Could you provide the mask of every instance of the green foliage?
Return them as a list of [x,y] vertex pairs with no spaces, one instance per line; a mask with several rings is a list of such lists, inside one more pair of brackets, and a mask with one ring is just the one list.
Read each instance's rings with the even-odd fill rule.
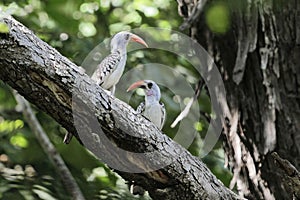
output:
[[[58,0],[45,1],[39,0],[25,0],[19,1],[5,0],[0,2],[0,13],[13,14],[15,18],[23,23],[43,40],[51,45],[64,55],[79,65],[81,65],[84,59],[92,49],[106,38],[119,31],[133,29],[139,27],[154,27],[167,28],[175,30],[179,27],[181,20],[177,13],[177,3],[172,0],[79,0],[68,0],[64,1]],[[70,199],[53,165],[50,161],[26,123],[19,111],[10,89],[0,81],[0,199]],[[61,143],[65,130],[49,117],[43,113],[37,112],[37,116],[47,134],[67,164],[87,199],[134,199],[123,180],[87,151],[74,138],[69,146]],[[156,62],[170,66],[183,75],[193,87],[199,78],[197,73],[188,61],[171,53],[153,49],[146,51],[129,52],[126,71],[146,63]],[[179,102],[185,105],[190,98],[183,95],[176,95],[167,88],[161,86],[162,100],[165,104],[168,113],[167,120],[163,132],[173,138],[178,126],[171,130],[170,126],[180,112]],[[228,7],[221,3],[213,4],[206,12],[207,23],[211,30],[217,33],[224,33],[230,28],[230,18]],[[227,185],[231,176],[223,167],[224,152],[221,151],[221,144],[217,144],[214,151],[203,159],[215,174]],[[208,123],[203,116],[197,121],[193,121],[196,136],[193,143],[188,150],[194,155],[198,156],[207,130]],[[199,98],[200,110],[210,114],[211,108],[208,94],[202,92]],[[132,96],[129,103],[135,108],[143,99],[143,92],[137,91]],[[167,29],[162,36],[155,33],[149,33],[155,40],[172,37]],[[4,24],[0,22],[0,33],[7,33],[10,29]],[[136,199],[148,199],[147,196]],[[122,95],[117,97],[122,99]]]
[[209,7],[206,12],[206,22],[211,31],[219,34],[223,34],[227,32],[229,30],[230,24],[230,19],[229,8],[226,4],[221,2],[217,2]]
[[23,121],[18,119],[19,120],[6,120],[0,121],[0,132],[11,132],[19,128],[22,128],[24,125]]
[[4,23],[0,22],[0,33],[8,33],[9,31],[9,27]]

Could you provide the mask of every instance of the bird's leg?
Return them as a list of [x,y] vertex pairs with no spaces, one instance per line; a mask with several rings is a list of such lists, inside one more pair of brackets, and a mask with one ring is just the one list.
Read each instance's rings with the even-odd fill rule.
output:
[[111,95],[114,96],[116,87],[114,86],[116,85],[112,86],[109,90]]
[[104,89],[103,87],[103,89],[107,94],[112,95],[114,96],[114,92],[115,92],[113,88],[114,87],[112,87],[108,89]]

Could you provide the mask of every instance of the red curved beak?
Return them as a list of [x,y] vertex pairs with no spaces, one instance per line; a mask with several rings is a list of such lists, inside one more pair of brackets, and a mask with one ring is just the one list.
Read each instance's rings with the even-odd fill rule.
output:
[[127,90],[127,92],[137,88],[143,85],[145,85],[145,83],[142,79],[141,81],[138,81],[132,84]]
[[141,38],[138,36],[134,34],[131,34],[131,40],[141,44],[148,48],[148,46],[146,42]]

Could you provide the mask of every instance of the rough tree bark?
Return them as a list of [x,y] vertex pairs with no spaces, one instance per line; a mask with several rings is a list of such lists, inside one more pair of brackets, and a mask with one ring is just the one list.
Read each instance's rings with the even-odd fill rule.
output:
[[[28,100],[47,113],[69,131],[75,134],[78,139],[84,142],[89,142],[90,150],[99,153],[101,159],[109,161],[112,167],[121,165],[125,170],[135,168],[139,170],[152,170],[151,166],[166,162],[170,164],[158,170],[141,173],[132,173],[116,170],[125,180],[133,181],[145,188],[153,199],[241,199],[224,186],[208,169],[198,158],[193,157],[190,153],[163,134],[151,123],[144,118],[136,114],[131,107],[117,99],[108,95],[98,86],[93,83],[90,78],[75,65],[37,37],[29,30],[11,17],[5,17],[1,20],[9,26],[9,33],[0,33],[0,79],[15,89]],[[158,149],[159,153],[149,153],[146,157],[132,156],[131,152],[151,152]],[[75,110],[80,117],[77,125],[81,128],[81,135],[76,129],[73,114]],[[112,150],[115,145],[127,151],[121,152]],[[93,123],[100,124],[104,134],[100,131],[98,126]]]
[[[181,29],[189,28],[193,37],[206,48],[213,57],[223,74],[227,96],[228,105],[224,104],[224,110],[230,109],[226,116],[228,120],[224,126],[224,146],[228,159],[228,165],[234,173],[231,188],[236,184],[240,194],[250,199],[300,199],[299,186],[300,181],[298,176],[300,167],[300,42],[300,4],[298,0],[278,1],[273,0],[267,1],[260,0],[238,1],[223,1],[230,11],[231,23],[230,29],[226,34],[220,35],[211,32],[205,22],[205,12],[201,12],[217,1],[198,0],[200,1],[178,0],[179,13],[184,19]],[[295,174],[288,170],[284,170],[278,165],[279,157],[289,160],[295,167]],[[273,150],[277,152],[279,156],[274,158]],[[297,184],[289,183],[292,178]]]

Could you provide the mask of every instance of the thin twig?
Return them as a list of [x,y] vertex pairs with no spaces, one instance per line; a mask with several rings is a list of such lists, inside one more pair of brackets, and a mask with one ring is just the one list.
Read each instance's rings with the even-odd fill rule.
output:
[[195,101],[197,100],[199,95],[201,91],[202,86],[203,88],[204,83],[202,79],[200,79],[196,87],[194,96],[190,100],[187,104],[183,111],[180,113],[171,125],[171,128],[174,128],[181,120],[187,116],[194,102]]
[[14,90],[14,95],[17,102],[22,109],[23,115],[29,126],[36,136],[39,142],[43,149],[49,157],[49,158],[54,164],[54,166],[57,170],[67,191],[69,192],[74,200],[85,200],[85,199],[79,187],[76,182],[71,173],[64,162],[61,156],[59,155],[54,146],[49,139],[47,135],[44,131],[41,125],[35,115],[33,110],[30,105],[28,101],[26,100],[20,95],[15,91]]

